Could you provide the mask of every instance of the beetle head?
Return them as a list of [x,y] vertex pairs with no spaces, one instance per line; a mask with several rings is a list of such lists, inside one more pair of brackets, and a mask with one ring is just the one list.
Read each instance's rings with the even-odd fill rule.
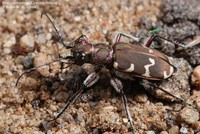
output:
[[90,44],[86,38],[78,38],[78,39],[71,43],[69,44],[72,46],[73,46],[71,50],[73,56],[76,63],[78,64],[82,64],[87,62],[91,62],[90,61],[91,58],[93,45],[91,43]]

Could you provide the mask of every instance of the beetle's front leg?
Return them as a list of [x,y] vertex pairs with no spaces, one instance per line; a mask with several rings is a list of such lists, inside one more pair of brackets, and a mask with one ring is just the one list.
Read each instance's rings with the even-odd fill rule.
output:
[[84,81],[80,89],[71,97],[69,99],[62,110],[60,111],[54,120],[55,120],[61,116],[63,112],[67,109],[69,105],[73,103],[81,94],[83,91],[92,86],[99,80],[99,74],[100,70],[98,70],[88,75],[86,79]]
[[88,75],[86,79],[84,81],[80,89],[77,90],[67,101],[67,102],[63,108],[57,115],[55,118],[46,122],[42,122],[42,125],[46,131],[48,131],[49,125],[47,124],[53,121],[56,121],[64,112],[70,105],[76,101],[76,100],[83,92],[84,91],[94,85],[99,79],[100,72],[101,68],[99,67],[95,67],[94,72]]
[[135,130],[132,122],[132,119],[128,105],[127,99],[126,96],[123,91],[123,86],[121,81],[117,78],[111,78],[110,82],[114,89],[119,93],[121,94],[119,95],[121,95],[124,106],[124,107],[126,114],[127,117],[129,122],[130,122],[131,130],[132,128],[132,133],[135,134]]
[[141,41],[139,40],[141,39],[134,36],[127,34],[122,33],[118,33],[115,38],[115,42],[120,42],[121,38],[121,36],[123,36],[133,40],[137,42]]
[[83,84],[85,88],[88,88],[94,85],[99,79],[99,72],[94,72],[89,75],[88,76],[84,81]]

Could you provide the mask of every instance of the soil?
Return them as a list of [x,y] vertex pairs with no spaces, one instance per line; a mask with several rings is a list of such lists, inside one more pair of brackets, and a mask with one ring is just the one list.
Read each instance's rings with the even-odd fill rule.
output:
[[[17,79],[24,71],[29,69],[56,59],[60,56],[70,55],[70,51],[63,46],[59,41],[58,36],[50,22],[45,15],[41,16],[42,12],[47,13],[53,21],[66,44],[69,43],[84,33],[92,43],[102,42],[108,44],[112,44],[117,33],[125,33],[146,39],[150,36],[149,31],[158,28],[161,30],[155,32],[159,35],[173,41],[188,44],[195,40],[197,45],[190,48],[179,50],[171,42],[160,42],[161,46],[152,45],[173,59],[173,64],[178,70],[168,79],[156,83],[149,81],[160,88],[150,87],[137,79],[131,80],[123,80],[133,122],[137,134],[189,134],[200,133],[200,115],[197,109],[176,102],[174,98],[162,93],[159,88],[166,90],[194,105],[200,107],[200,68],[200,47],[199,43],[200,27],[200,0],[126,0],[122,1],[118,0],[110,0],[112,1],[101,0],[89,1],[91,0],[56,1],[43,3],[36,0],[31,4],[27,2],[13,2],[4,0],[0,5],[0,76],[0,133],[5,134],[15,133],[26,134],[41,134],[45,133],[45,128],[41,123],[54,118],[58,112],[62,109],[67,100],[76,91],[87,76],[93,69],[93,65],[87,63],[81,66],[75,65],[68,69],[66,63],[61,70],[62,63],[56,62],[25,74],[21,78],[16,86]],[[104,70],[98,83],[90,89],[83,93],[77,101],[69,107],[57,121],[48,126],[47,134],[53,133],[85,134],[89,133],[96,134],[105,134],[120,133],[127,134],[131,133],[131,129],[123,107],[120,95],[111,87],[106,72],[109,70]]]

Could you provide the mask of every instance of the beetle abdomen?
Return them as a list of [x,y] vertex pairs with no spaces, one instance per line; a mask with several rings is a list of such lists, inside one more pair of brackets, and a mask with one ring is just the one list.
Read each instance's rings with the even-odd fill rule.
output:
[[144,47],[137,45],[130,44],[126,43],[118,43],[114,44],[114,49],[115,53],[114,60],[113,64],[114,68],[122,72],[126,72],[134,76],[154,80],[158,80],[165,79],[171,76],[174,71],[174,69],[170,62],[169,58],[162,53],[156,50]]

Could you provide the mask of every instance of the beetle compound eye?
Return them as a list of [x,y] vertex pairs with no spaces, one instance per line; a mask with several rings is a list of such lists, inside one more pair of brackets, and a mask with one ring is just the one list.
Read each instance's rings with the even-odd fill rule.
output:
[[76,52],[75,55],[76,59],[84,59],[85,55],[84,53],[80,52]]

